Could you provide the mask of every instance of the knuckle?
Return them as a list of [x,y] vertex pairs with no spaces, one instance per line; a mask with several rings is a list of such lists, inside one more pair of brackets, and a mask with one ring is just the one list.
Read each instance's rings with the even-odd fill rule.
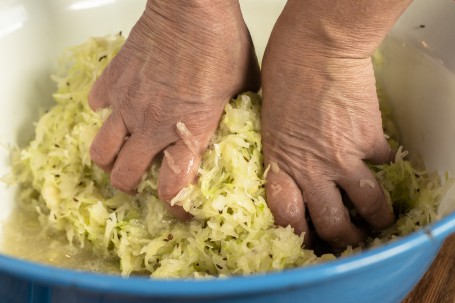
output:
[[[320,217],[315,220],[312,218],[316,228],[318,235],[324,240],[328,242],[334,242],[341,240],[345,237],[346,233],[346,228],[350,223],[346,218],[345,213],[341,214],[337,211],[330,210],[325,213],[321,214]],[[346,212],[348,210],[343,210]]]
[[158,190],[157,188],[159,198],[164,201],[169,202],[184,188],[186,184],[181,177],[176,180],[174,174],[168,171],[164,175],[162,170],[158,182]]
[[299,222],[303,220],[305,220],[304,215],[304,214],[301,207],[293,200],[293,201],[287,204],[284,210],[284,211],[283,215],[286,217],[288,222],[291,223]]
[[111,159],[107,158],[105,153],[103,147],[99,141],[95,140],[90,147],[90,156],[93,162],[97,165],[101,167],[105,167],[111,164]]
[[380,186],[374,180],[375,184],[374,188],[369,186],[365,189],[362,189],[368,194],[364,196],[368,197],[356,205],[357,210],[362,216],[367,217],[373,216],[379,212],[380,212],[382,208],[385,201],[384,195]]
[[115,188],[123,192],[127,193],[131,193],[133,192],[135,188],[135,184],[129,181],[132,179],[125,176],[117,170],[115,168],[111,175],[111,185]]
[[101,105],[102,101],[101,103],[100,96],[103,94],[100,88],[99,80],[97,80],[92,87],[89,93],[88,98],[88,103],[91,109],[94,110],[98,109]]
[[291,189],[284,184],[280,184],[273,182],[267,188],[268,200],[268,204],[270,209],[273,214],[275,222],[281,226],[286,226],[289,224],[293,224],[305,220],[305,212],[302,199],[299,193],[296,193]]
[[357,211],[364,217],[369,217],[373,216],[378,213],[381,207],[380,202],[380,201],[375,200],[377,201],[375,201],[371,203],[365,203],[357,207]]
[[179,191],[179,189],[168,184],[169,183],[164,183],[160,182],[158,186],[158,197],[162,200],[168,202],[172,200],[178,193]]
[[166,120],[170,118],[171,114],[170,115],[168,110],[168,114],[164,114],[162,113],[166,113],[166,109],[162,108],[160,102],[149,102],[145,107],[143,114],[143,120],[145,121],[153,127],[166,124],[167,121]]
[[98,107],[102,107],[106,104],[110,97],[110,92],[112,87],[115,87],[114,82],[115,77],[114,74],[113,69],[110,64],[94,83],[89,93],[88,98],[88,102],[89,106],[93,109],[97,109]]
[[343,227],[342,224],[329,220],[327,220],[322,226],[316,229],[318,234],[323,240],[328,242],[336,240],[342,239],[344,234],[342,227]]

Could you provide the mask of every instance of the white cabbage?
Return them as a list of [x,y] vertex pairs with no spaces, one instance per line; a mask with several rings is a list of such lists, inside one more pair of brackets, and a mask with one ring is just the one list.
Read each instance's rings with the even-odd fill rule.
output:
[[[253,274],[312,264],[334,259],[333,255],[316,256],[313,251],[302,248],[303,237],[294,234],[292,228],[275,227],[272,215],[266,203],[264,184],[264,172],[260,130],[260,96],[245,92],[226,106],[218,129],[203,159],[197,183],[183,190],[172,202],[182,206],[195,217],[190,222],[180,222],[171,216],[157,196],[157,179],[160,163],[154,163],[140,185],[136,196],[130,196],[111,188],[108,176],[90,161],[89,147],[96,133],[109,113],[107,109],[95,113],[88,107],[87,96],[93,83],[124,43],[124,38],[118,35],[103,38],[93,38],[81,45],[69,49],[61,59],[60,69],[53,78],[59,87],[54,96],[56,104],[37,121],[35,138],[27,147],[15,150],[12,155],[13,179],[19,186],[19,201],[25,209],[35,212],[44,228],[54,232],[63,232],[70,243],[81,246],[90,245],[99,258],[118,258],[123,275],[148,274],[154,277],[196,277]],[[398,208],[403,211],[397,225],[381,234],[384,240],[371,240],[376,244],[413,231],[436,218],[435,207],[443,192],[439,178],[417,170],[400,153],[395,164],[371,167]]]

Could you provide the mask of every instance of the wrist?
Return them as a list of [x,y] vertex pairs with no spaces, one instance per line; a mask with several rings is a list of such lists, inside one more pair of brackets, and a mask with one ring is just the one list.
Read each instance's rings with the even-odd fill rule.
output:
[[384,0],[380,1],[360,0],[342,0],[338,1],[324,0],[289,0],[283,11],[284,18],[288,23],[288,27],[294,31],[297,38],[311,43],[327,56],[337,56],[355,58],[362,58],[371,56],[404,10],[412,0]]
[[224,11],[228,14],[232,10],[240,10],[239,0],[191,0],[185,1],[153,0],[147,0],[146,10],[159,11],[165,12],[167,16],[168,13],[179,14],[177,13],[184,14],[189,13],[196,14],[200,13],[202,17],[205,14],[210,16],[212,13],[216,13]]
[[228,29],[239,24],[244,24],[243,18],[238,0],[190,0],[186,1],[152,0],[148,0],[143,16],[146,22],[150,24],[151,29],[156,22],[163,22],[171,24],[178,24],[182,26],[182,31],[186,27],[197,28],[201,28],[201,36],[210,32],[214,33],[218,32],[223,34],[230,31]]

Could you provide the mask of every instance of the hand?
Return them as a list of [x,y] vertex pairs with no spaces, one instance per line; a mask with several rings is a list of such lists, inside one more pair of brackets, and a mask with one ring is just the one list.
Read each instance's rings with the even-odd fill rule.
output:
[[[195,180],[202,154],[215,130],[224,107],[231,97],[239,92],[249,90],[256,91],[260,85],[258,65],[249,33],[242,17],[237,0],[204,0],[182,1],[149,0],[144,13],[131,32],[124,46],[93,86],[89,98],[89,104],[95,110],[104,107],[112,106],[112,113],[102,126],[91,146],[91,158],[98,166],[111,173],[112,185],[122,191],[133,192],[151,163],[164,150],[164,158],[160,171],[158,186],[158,193],[161,199],[168,202],[184,187]],[[180,207],[171,207],[171,212],[180,217],[187,216]]]
[[[268,203],[278,225],[291,225],[298,234],[305,232],[305,243],[309,245],[311,241],[307,218],[311,219],[318,236],[336,248],[340,248],[361,243],[367,235],[365,230],[352,223],[349,212],[343,203],[342,192],[346,194],[360,215],[375,229],[384,229],[394,222],[393,210],[386,200],[383,191],[364,161],[381,164],[392,160],[393,154],[384,136],[376,92],[375,81],[370,55],[379,44],[390,26],[390,22],[370,36],[368,28],[364,23],[366,32],[363,36],[356,26],[363,21],[361,14],[368,5],[366,1],[343,1],[342,8],[336,10],[334,2],[309,0],[301,1],[289,0],[273,31],[264,57],[262,74],[263,90],[262,128],[265,162],[272,167],[267,176],[266,188]],[[336,22],[345,22],[355,28],[343,27]],[[351,13],[352,23],[343,13]],[[321,14],[325,10],[328,16]]]

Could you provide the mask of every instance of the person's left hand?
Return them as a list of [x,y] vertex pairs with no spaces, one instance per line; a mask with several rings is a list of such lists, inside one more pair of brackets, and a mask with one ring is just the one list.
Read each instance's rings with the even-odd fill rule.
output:
[[[91,158],[98,166],[111,173],[111,184],[124,192],[133,192],[152,161],[160,152],[164,151],[164,159],[160,170],[158,192],[161,199],[168,202],[184,187],[195,180],[202,155],[218,124],[223,108],[232,96],[242,91],[259,89],[259,68],[248,30],[244,22],[237,0],[215,0],[183,1],[149,0],[144,13],[133,29],[124,46],[93,86],[89,96],[89,104],[95,110],[102,107],[112,107],[112,113],[103,125],[91,146]],[[179,217],[187,217],[182,209],[174,207],[170,210]]]

